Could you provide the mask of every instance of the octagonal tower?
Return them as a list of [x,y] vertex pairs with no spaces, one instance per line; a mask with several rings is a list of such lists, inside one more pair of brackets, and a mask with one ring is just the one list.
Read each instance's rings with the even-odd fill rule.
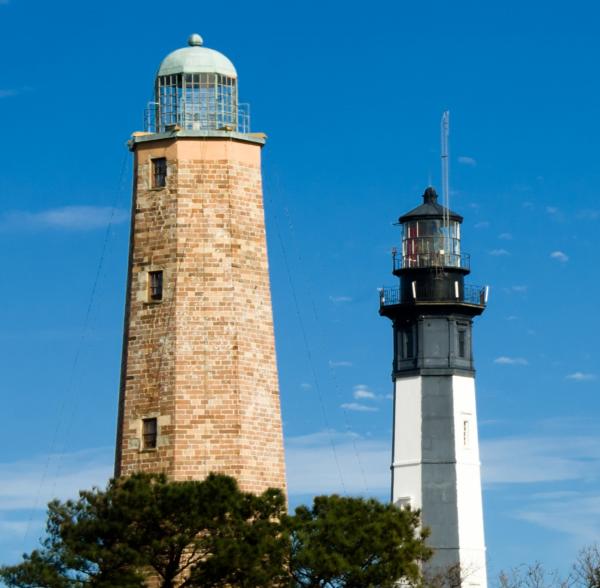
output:
[[392,466],[392,501],[399,506],[407,505],[421,509],[422,523],[432,531],[428,543],[434,550],[434,556],[427,564],[426,573],[431,576],[460,573],[463,586],[486,588],[486,567],[477,425],[474,370],[472,347],[472,320],[483,312],[487,301],[487,289],[465,284],[464,277],[470,273],[470,257],[461,251],[460,229],[463,217],[438,204],[436,191],[430,187],[424,192],[422,204],[398,219],[403,231],[401,252],[393,253],[393,274],[401,280],[397,288],[385,288],[380,291],[380,314],[392,320],[394,348],[392,377],[394,384],[394,416]]
[[233,64],[223,54],[203,46],[200,35],[191,35],[187,47],[174,51],[162,61],[156,77],[154,98],[146,110],[146,131],[134,133],[129,145],[134,157],[134,182],[126,308],[117,440],[116,476],[139,471],[164,472],[174,479],[202,479],[211,471],[235,476],[244,490],[260,492],[270,486],[285,489],[285,470],[261,182],[261,152],[265,135],[250,133],[247,112],[238,101],[238,76]]

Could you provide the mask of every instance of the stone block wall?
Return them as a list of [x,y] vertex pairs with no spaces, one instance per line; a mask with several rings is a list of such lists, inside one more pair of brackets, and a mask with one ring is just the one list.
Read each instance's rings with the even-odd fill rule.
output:
[[[235,476],[244,490],[259,492],[269,487],[285,488],[285,470],[261,182],[260,144],[250,141],[193,137],[140,142],[134,145],[136,168],[121,391],[116,473],[121,475],[139,471],[163,471],[174,479],[202,479],[211,471]],[[144,450],[141,437],[142,418],[158,418],[157,448]],[[148,301],[148,271],[163,270],[164,295],[161,302]],[[152,159],[167,157],[167,186],[152,189]]]

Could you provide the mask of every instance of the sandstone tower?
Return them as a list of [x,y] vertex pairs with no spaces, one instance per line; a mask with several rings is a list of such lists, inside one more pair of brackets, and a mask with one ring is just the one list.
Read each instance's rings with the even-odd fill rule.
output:
[[238,101],[237,73],[232,63],[221,53],[204,47],[200,35],[191,35],[187,47],[174,51],[162,61],[155,80],[155,95],[146,112],[146,132],[134,133],[129,146],[134,155],[134,183],[115,473],[123,476],[137,471],[164,472],[174,479],[202,479],[211,471],[235,476],[244,490],[259,492],[269,487],[285,488],[285,470],[261,182],[261,152],[265,135],[250,134],[248,113]]
[[429,544],[434,550],[434,557],[428,562],[426,572],[431,575],[460,569],[462,586],[484,588],[487,583],[475,393],[475,374],[472,350],[472,320],[484,311],[487,300],[487,289],[465,284],[464,278],[470,271],[470,256],[461,251],[460,232],[462,217],[439,204],[436,192],[430,187],[425,191],[421,205],[399,218],[403,230],[401,254],[393,255],[393,272],[400,280],[399,287],[382,289],[380,299],[380,314],[392,320],[394,339],[393,379],[394,383],[394,416],[392,466],[392,501],[399,506],[408,505],[421,509],[423,525],[431,529]]

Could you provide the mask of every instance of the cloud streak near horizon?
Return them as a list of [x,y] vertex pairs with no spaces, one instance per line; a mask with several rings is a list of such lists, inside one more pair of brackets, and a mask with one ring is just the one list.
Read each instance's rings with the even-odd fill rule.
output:
[[458,162],[464,165],[470,166],[472,167],[476,167],[477,163],[477,162],[474,158],[467,156],[459,156],[458,158]]
[[77,497],[79,490],[95,487],[103,488],[113,474],[113,466],[114,452],[113,448],[97,448],[63,454],[39,455],[31,459],[0,463],[0,544],[14,561],[19,560],[22,552],[34,548],[43,532],[45,521],[44,513],[49,502],[56,498],[64,500]]
[[128,221],[129,215],[127,210],[117,208],[96,206],[67,206],[34,212],[17,210],[4,213],[0,220],[0,230],[49,230],[87,231],[106,228],[109,223],[118,224]]
[[501,365],[519,365],[523,366],[528,365],[528,361],[524,358],[520,357],[501,356],[494,359],[494,364]]
[[[388,500],[390,479],[391,439],[385,438],[374,439],[349,432],[323,430],[310,434],[286,438],[286,464],[289,495],[298,497],[332,493],[376,496],[382,500]],[[62,500],[76,497],[80,489],[105,486],[112,474],[113,462],[112,448],[97,448],[64,455],[39,456],[35,459],[0,464],[0,532],[5,542],[13,544],[28,531],[29,543],[41,534],[43,527],[43,512],[48,501],[56,497]],[[555,431],[542,435],[500,437],[481,440],[483,485],[487,489],[501,485],[524,488],[559,482],[582,482],[594,477],[600,469],[600,436]],[[600,530],[600,497],[578,489],[567,491],[568,497],[557,497],[554,492],[527,495],[519,508],[509,515],[542,527],[587,539]]]

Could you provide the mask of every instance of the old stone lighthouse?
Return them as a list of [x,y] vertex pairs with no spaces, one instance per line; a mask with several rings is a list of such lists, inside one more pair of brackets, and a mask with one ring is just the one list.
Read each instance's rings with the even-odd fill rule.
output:
[[486,588],[486,569],[472,343],[472,319],[483,312],[487,301],[487,289],[465,284],[464,278],[470,271],[470,257],[461,250],[460,232],[462,217],[438,203],[436,191],[430,187],[425,191],[421,205],[400,217],[399,222],[403,231],[401,252],[393,255],[393,273],[400,279],[399,288],[382,289],[380,299],[380,314],[392,320],[394,339],[393,377],[394,385],[394,415],[392,465],[392,501],[399,506],[406,505],[421,509],[423,525],[432,530],[429,542],[435,553],[428,565],[429,574],[460,573],[463,586]]
[[133,201],[116,454],[116,476],[139,471],[164,472],[174,479],[201,479],[211,471],[235,476],[244,490],[258,492],[270,487],[285,488],[285,470],[261,182],[261,152],[265,135],[250,133],[248,111],[238,101],[238,76],[232,63],[223,54],[203,46],[201,36],[193,34],[186,47],[169,54],[160,65],[155,82],[155,95],[146,112],[146,130],[134,133],[129,146],[134,155]]

